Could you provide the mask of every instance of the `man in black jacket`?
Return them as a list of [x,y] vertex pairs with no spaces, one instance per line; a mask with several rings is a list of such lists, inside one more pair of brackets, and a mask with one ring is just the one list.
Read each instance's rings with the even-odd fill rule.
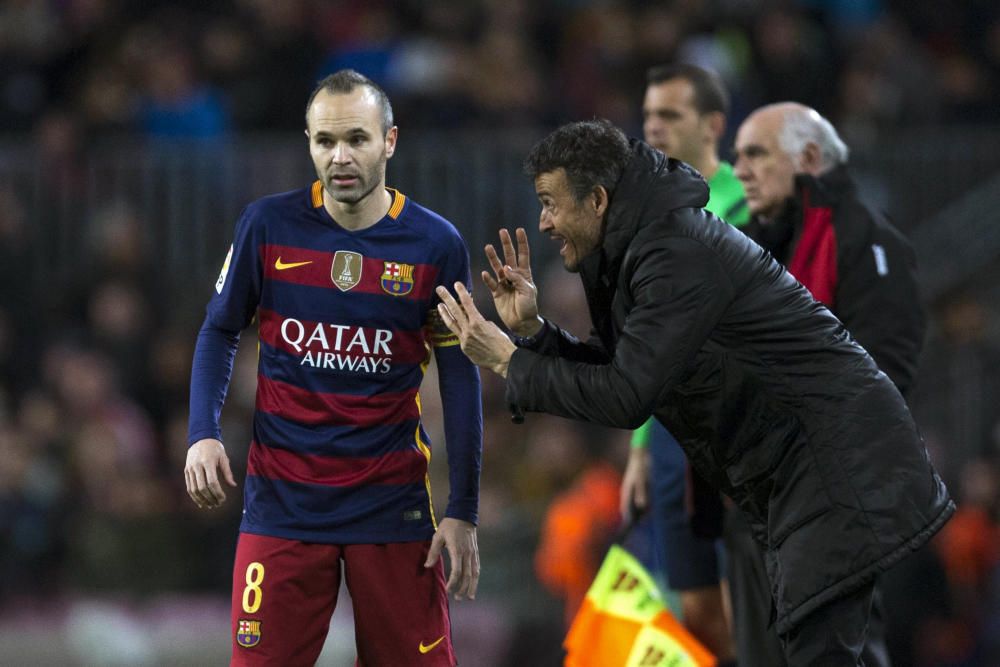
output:
[[[735,173],[744,185],[753,218],[743,231],[765,248],[841,321],[904,395],[914,379],[926,328],[925,315],[919,298],[914,253],[905,238],[880,214],[861,200],[847,169],[848,149],[830,122],[812,109],[798,103],[779,103],[760,108],[745,120],[737,132]],[[779,667],[783,664],[779,641],[768,624],[771,599],[762,551],[752,538],[748,523],[737,513],[728,514],[725,529],[727,564],[730,570],[734,625],[741,665],[748,667]],[[881,606],[875,602],[863,660],[868,667],[888,664]]]
[[876,575],[927,541],[955,510],[931,463],[900,392],[830,312],[750,238],[703,210],[708,187],[692,170],[637,141],[630,142],[610,122],[594,121],[563,126],[534,146],[525,163],[542,205],[540,230],[559,242],[565,267],[581,274],[596,335],[584,343],[539,316],[526,236],[520,229],[516,249],[508,233],[501,232],[503,261],[491,247],[486,252],[494,273],[483,276],[503,321],[515,335],[516,343],[480,315],[464,286],[455,284],[456,299],[440,286],[442,320],[460,338],[463,350],[475,363],[506,377],[507,399],[516,412],[537,411],[623,428],[634,428],[653,413],[679,440],[693,466],[746,514],[756,539],[763,545],[776,615],[774,622],[791,665],[857,665],[862,650]]

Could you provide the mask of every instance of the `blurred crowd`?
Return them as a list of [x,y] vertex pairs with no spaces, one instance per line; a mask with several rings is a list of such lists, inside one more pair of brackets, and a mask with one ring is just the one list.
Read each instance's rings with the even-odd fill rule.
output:
[[[792,98],[829,114],[853,148],[872,140],[882,128],[911,124],[996,122],[1000,96],[1000,6],[995,1],[877,0],[678,0],[671,2],[552,0],[408,1],[230,0],[226,2],[94,0],[0,1],[0,129],[16,135],[34,131],[53,154],[52,179],[70,184],[78,174],[58,171],[66,137],[141,136],[152,139],[209,141],[244,132],[301,131],[306,97],[319,77],[343,66],[359,69],[385,86],[406,128],[548,126],[565,120],[604,116],[640,135],[637,95],[647,66],[680,58],[717,69],[733,92],[735,120],[761,103]],[[183,491],[189,364],[210,285],[195,293],[171,291],[168,279],[148,275],[156,262],[141,239],[146,217],[132,202],[113,201],[92,213],[89,270],[64,284],[52,284],[28,269],[38,264],[26,239],[27,212],[14,194],[0,184],[0,611],[37,604],[69,594],[109,594],[140,599],[164,592],[210,592],[226,597],[241,505],[237,490],[220,510],[199,512]],[[913,399],[927,419],[930,450],[960,503],[959,513],[932,545],[898,569],[886,589],[902,601],[895,642],[902,664],[940,667],[1000,663],[1000,415],[992,398],[1000,395],[1000,345],[995,313],[971,297],[938,307],[924,365],[955,385],[917,387]],[[611,489],[627,448],[628,434],[539,415],[516,427],[506,412],[499,380],[484,376],[485,444],[481,507],[482,598],[501,600],[516,618],[510,630],[524,649],[558,651],[565,620],[618,528]],[[238,479],[242,478],[255,389],[256,340],[247,331],[236,364],[222,427]],[[579,282],[557,263],[537,269],[544,312],[576,334],[586,335],[589,322]],[[433,365],[423,395],[428,430],[436,446],[432,470],[436,489],[448,488]],[[985,415],[976,433],[955,433],[934,410],[948,402]],[[534,557],[543,525],[561,538]],[[992,383],[996,391],[971,395],[961,389]],[[542,664],[511,650],[509,664]]]
[[0,6],[0,127],[9,132],[27,132],[53,115],[80,125],[88,136],[136,131],[151,137],[210,139],[230,132],[301,129],[305,98],[318,77],[342,67],[355,67],[385,86],[408,128],[531,125],[598,116],[635,128],[634,91],[641,88],[646,67],[677,58],[719,70],[733,94],[735,121],[762,103],[788,98],[810,105],[833,120],[851,146],[873,138],[880,128],[923,123],[995,121],[1000,92],[1000,7],[989,0],[942,3],[935,0],[675,0],[671,2],[556,0],[416,0],[357,2],[338,0],[228,0],[206,3],[189,0],[5,0]]

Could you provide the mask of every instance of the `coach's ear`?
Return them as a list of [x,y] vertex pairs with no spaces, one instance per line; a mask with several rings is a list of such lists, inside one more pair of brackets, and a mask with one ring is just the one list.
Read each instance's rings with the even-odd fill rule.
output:
[[603,219],[605,213],[607,212],[609,204],[609,195],[606,189],[600,185],[596,185],[590,194],[587,199],[595,214],[599,219]]

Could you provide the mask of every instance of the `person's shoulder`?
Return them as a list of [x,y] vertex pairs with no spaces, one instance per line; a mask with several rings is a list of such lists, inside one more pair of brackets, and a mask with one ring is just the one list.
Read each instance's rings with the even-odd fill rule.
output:
[[463,244],[461,235],[457,229],[450,221],[440,214],[420,204],[412,199],[408,199],[400,216],[399,221],[415,232],[423,236],[431,243],[435,245],[439,244],[450,247],[457,243]]
[[909,240],[892,221],[887,213],[863,195],[855,191],[847,193],[836,202],[833,208],[832,221],[839,235],[847,239],[854,238],[860,241],[871,241],[909,246]]
[[312,204],[312,192],[315,188],[311,186],[288,191],[266,195],[253,201],[248,205],[246,210],[259,215],[264,214],[285,213],[291,210],[297,211],[310,208]]
[[270,228],[284,220],[288,220],[311,209],[314,187],[305,187],[294,190],[266,195],[250,202],[244,209],[240,217],[238,226],[251,233],[262,233],[266,228]]
[[699,207],[687,207],[674,209],[653,217],[649,222],[641,227],[633,242],[640,244],[652,241],[667,242],[672,240],[691,239],[706,241],[711,237],[711,220],[722,222],[719,218],[706,209]]

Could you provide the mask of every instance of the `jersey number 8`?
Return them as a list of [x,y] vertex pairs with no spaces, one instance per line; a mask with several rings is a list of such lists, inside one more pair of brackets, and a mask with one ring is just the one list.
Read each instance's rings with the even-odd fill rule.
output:
[[[265,572],[264,567],[260,562],[251,562],[247,568],[245,578],[247,586],[244,589],[242,597],[243,610],[247,613],[255,613],[260,607],[262,600],[262,592],[260,586],[263,581]],[[253,598],[251,603],[251,593]]]

